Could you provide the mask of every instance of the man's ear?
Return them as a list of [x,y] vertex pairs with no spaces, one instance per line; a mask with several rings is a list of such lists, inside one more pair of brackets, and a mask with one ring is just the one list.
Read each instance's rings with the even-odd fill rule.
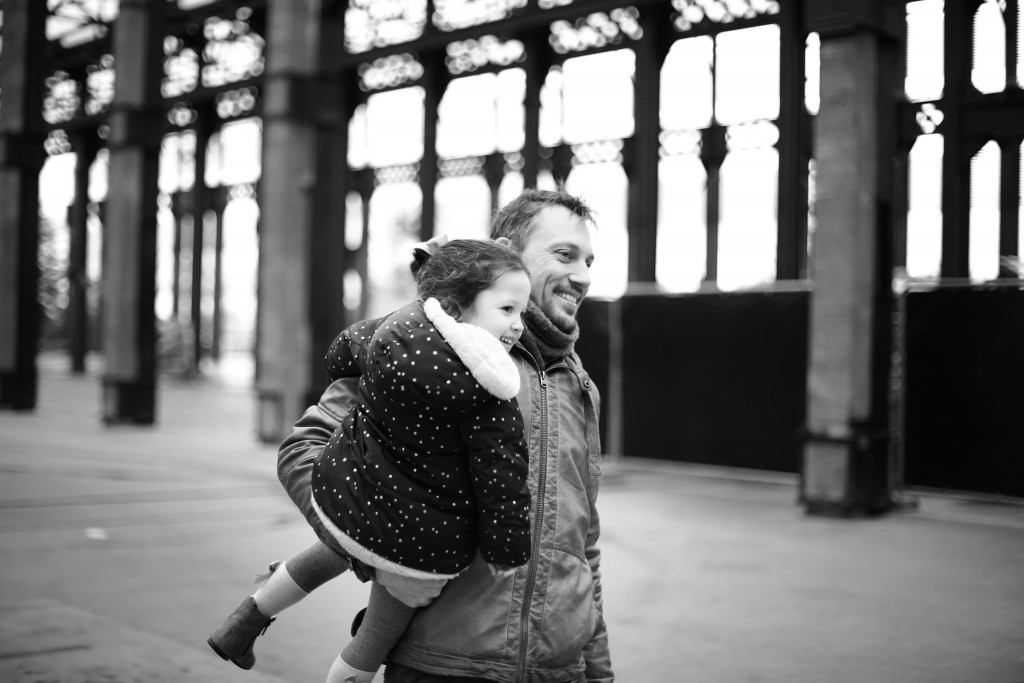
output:
[[506,237],[500,237],[494,240],[497,243],[510,248],[514,248],[512,241]]

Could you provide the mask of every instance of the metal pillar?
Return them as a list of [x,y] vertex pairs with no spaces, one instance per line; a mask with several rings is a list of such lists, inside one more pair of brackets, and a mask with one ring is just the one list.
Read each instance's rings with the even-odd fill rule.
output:
[[661,69],[671,41],[669,18],[651,8],[642,15],[644,39],[635,44],[636,59],[634,108],[635,128],[633,136],[626,143],[625,165],[628,178],[628,282],[654,282],[656,278],[657,219],[658,215],[660,124],[660,81]]
[[523,178],[525,188],[536,188],[537,184],[539,153],[539,126],[540,92],[550,66],[549,47],[541,32],[530,32],[524,39],[527,57],[524,67],[526,74],[524,109]]
[[[312,327],[311,382],[307,398],[307,403],[314,404],[327,385],[323,361],[324,354],[337,334],[350,323],[344,305],[344,276],[349,264],[345,244],[347,214],[346,198],[355,179],[347,172],[348,140],[348,126],[357,92],[355,74],[350,78],[321,78],[315,82],[317,106],[312,107],[316,139],[317,182],[314,188],[312,233],[310,314]],[[320,64],[325,73],[333,73],[333,60],[339,52],[336,48],[344,40],[344,9],[336,3],[332,10],[326,11],[320,20],[321,42]]]
[[964,146],[964,109],[965,91],[972,87],[970,79],[972,32],[968,27],[972,26],[974,13],[978,2],[972,0],[968,2],[952,2],[944,4],[944,62],[945,86],[942,100],[944,148],[942,167],[942,241],[941,274],[943,278],[961,278],[969,276],[970,178],[971,159],[979,146],[972,150]]
[[720,187],[721,169],[727,153],[725,128],[717,124],[713,124],[702,131],[702,144],[701,161],[707,173],[707,197],[706,216],[707,236],[705,281],[713,282],[717,280],[719,241],[720,204]]
[[102,415],[105,423],[155,423],[156,394],[156,326],[154,307],[155,288],[158,175],[159,148],[164,125],[161,105],[160,84],[162,71],[163,13],[146,0],[122,0],[114,38],[114,53],[118,66],[117,90],[110,111],[110,176],[104,243],[102,340],[105,362]]
[[198,376],[201,361],[204,355],[203,340],[203,312],[204,266],[206,235],[206,215],[211,206],[210,192],[206,185],[207,152],[210,138],[214,128],[210,123],[216,121],[216,115],[211,106],[201,107],[194,128],[196,137],[195,166],[195,177],[191,191],[192,221],[192,235],[190,311],[191,356],[188,360],[188,376]]
[[214,228],[215,232],[213,304],[212,321],[211,357],[216,361],[220,361],[222,348],[221,341],[221,336],[223,328],[223,313],[222,309],[223,281],[222,265],[223,261],[223,237],[224,215],[228,200],[226,187],[220,186],[213,191],[213,208],[215,219]]
[[421,241],[429,240],[434,236],[436,213],[436,186],[439,179],[437,146],[438,106],[445,92],[448,82],[443,53],[437,52],[424,55],[423,60],[425,71],[422,81],[425,90],[424,107],[424,123],[423,154],[419,170],[419,182],[422,193],[422,208],[419,235]]
[[30,410],[35,408],[37,396],[36,354],[39,335],[39,309],[37,293],[39,275],[37,262],[39,173],[44,163],[42,105],[46,5],[32,0],[11,0],[4,5],[3,60],[0,70],[0,87],[3,93],[3,115],[0,119],[0,215],[0,409]]
[[98,140],[93,130],[74,135],[72,146],[76,153],[75,186],[74,201],[69,212],[70,241],[68,273],[69,287],[68,320],[68,341],[73,373],[80,374],[85,371],[85,363],[88,350],[88,314],[87,297],[88,283],[87,266],[89,197],[88,192],[90,170],[98,150]]
[[803,28],[803,0],[790,0],[781,6],[780,34],[781,63],[779,128],[778,223],[777,280],[804,279],[807,270],[808,212],[808,165],[810,157],[810,123],[804,100],[804,80],[797,75],[805,73],[805,32]]
[[892,337],[888,317],[891,306],[891,171],[895,145],[885,130],[893,103],[891,80],[898,60],[898,29],[886,23],[883,0],[867,3],[851,0],[812,8],[809,28],[821,34],[821,106],[815,130],[815,150],[818,161],[817,230],[810,274],[815,284],[811,302],[810,347],[806,441],[801,475],[800,498],[809,513],[856,515],[880,513],[893,507],[888,466],[888,364]]

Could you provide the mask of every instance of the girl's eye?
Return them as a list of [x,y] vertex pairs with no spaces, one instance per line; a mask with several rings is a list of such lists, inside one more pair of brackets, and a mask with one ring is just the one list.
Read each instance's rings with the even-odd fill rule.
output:
[[502,310],[507,313],[511,313],[513,308],[512,306],[505,306],[501,308],[503,309]]

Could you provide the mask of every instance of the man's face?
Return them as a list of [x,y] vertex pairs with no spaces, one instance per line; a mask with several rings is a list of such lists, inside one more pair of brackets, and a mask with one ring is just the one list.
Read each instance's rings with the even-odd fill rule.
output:
[[594,256],[589,227],[583,220],[562,206],[551,206],[542,210],[537,216],[535,226],[528,236],[522,252],[523,259],[530,272],[531,298],[555,325],[564,331],[571,331],[575,326],[575,317],[579,306],[589,289],[591,282],[589,272]]

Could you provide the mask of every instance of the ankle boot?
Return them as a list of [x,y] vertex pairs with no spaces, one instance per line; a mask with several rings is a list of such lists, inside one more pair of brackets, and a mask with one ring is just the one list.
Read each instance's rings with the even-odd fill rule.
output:
[[231,661],[240,668],[248,670],[254,666],[255,660],[253,649],[255,639],[264,633],[275,618],[267,617],[259,611],[253,598],[250,596],[215,630],[208,640],[208,644],[222,659]]

